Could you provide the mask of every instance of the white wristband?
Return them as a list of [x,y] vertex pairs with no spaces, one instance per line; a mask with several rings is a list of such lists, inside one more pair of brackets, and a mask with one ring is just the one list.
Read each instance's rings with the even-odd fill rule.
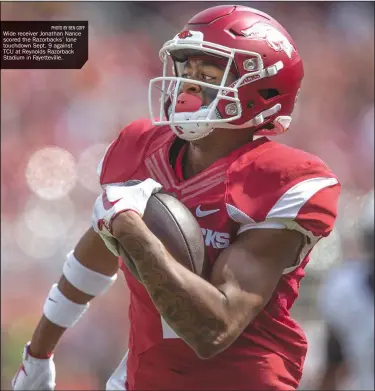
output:
[[86,267],[80,263],[74,255],[72,250],[68,255],[63,267],[63,273],[65,277],[74,287],[83,292],[89,295],[93,296],[97,296],[102,294],[106,292],[112,284],[116,281],[117,277],[117,273],[110,277],[94,271]]
[[44,305],[43,312],[45,317],[53,323],[61,327],[68,328],[73,327],[89,307],[89,303],[85,304],[79,304],[75,303],[67,298],[62,294],[58,288],[57,284],[54,284],[51,289],[47,298]]

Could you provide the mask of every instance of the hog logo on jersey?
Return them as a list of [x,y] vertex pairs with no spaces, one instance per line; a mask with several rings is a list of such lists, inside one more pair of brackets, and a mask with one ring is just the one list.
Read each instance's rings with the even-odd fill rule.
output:
[[281,32],[271,25],[266,23],[258,22],[249,28],[241,31],[246,38],[252,39],[265,40],[270,47],[277,52],[282,51],[286,53],[289,58],[291,58],[292,54],[295,49],[289,41]]
[[178,38],[183,39],[185,39],[189,37],[192,37],[193,35],[190,31],[186,30],[183,31],[178,34]]

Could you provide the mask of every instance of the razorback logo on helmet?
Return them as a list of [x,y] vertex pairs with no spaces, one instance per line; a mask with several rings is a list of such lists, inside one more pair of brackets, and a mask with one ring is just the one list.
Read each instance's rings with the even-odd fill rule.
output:
[[183,31],[178,34],[178,38],[183,39],[185,39],[189,37],[192,37],[193,35],[190,31],[186,30]]
[[286,37],[278,30],[273,26],[266,23],[258,22],[249,28],[241,31],[246,38],[252,39],[265,40],[270,47],[277,52],[282,51],[286,53],[289,58],[291,58],[292,54],[295,50],[295,49]]

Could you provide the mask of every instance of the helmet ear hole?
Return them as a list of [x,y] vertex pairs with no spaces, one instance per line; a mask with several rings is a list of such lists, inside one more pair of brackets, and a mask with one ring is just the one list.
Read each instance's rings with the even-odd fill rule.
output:
[[258,91],[260,95],[261,95],[264,100],[268,100],[275,97],[280,95],[279,91],[275,89],[263,89]]

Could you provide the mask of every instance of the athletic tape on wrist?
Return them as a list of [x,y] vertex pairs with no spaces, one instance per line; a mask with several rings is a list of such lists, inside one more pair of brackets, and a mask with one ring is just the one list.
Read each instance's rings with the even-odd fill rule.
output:
[[73,327],[78,321],[86,311],[89,307],[89,303],[85,304],[79,304],[75,303],[64,296],[58,288],[57,284],[54,284],[51,289],[47,298],[44,305],[43,312],[45,317],[53,323],[61,327],[68,328]]
[[110,277],[94,271],[86,267],[80,263],[74,255],[72,250],[67,256],[66,261],[63,267],[63,273],[65,277],[74,287],[83,292],[89,295],[93,296],[97,296],[102,294],[106,292],[109,288],[117,279],[117,274]]

